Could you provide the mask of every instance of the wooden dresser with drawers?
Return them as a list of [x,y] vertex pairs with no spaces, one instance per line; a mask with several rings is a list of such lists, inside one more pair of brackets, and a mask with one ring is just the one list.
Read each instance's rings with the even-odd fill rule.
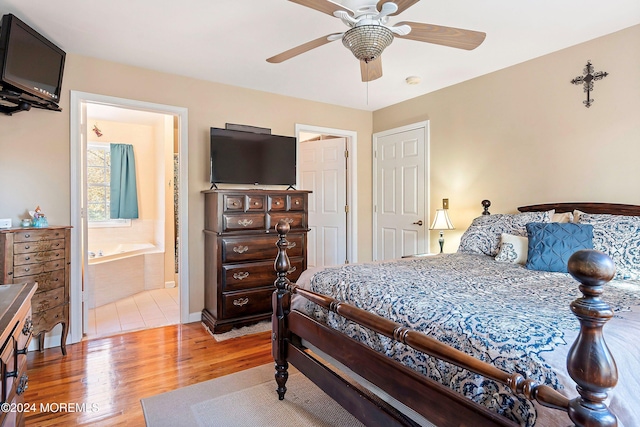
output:
[[33,320],[33,335],[38,337],[40,351],[44,350],[44,339],[45,333],[50,331],[58,324],[62,324],[61,341],[60,345],[63,354],[66,355],[66,342],[69,325],[69,309],[70,245],[70,226],[52,226],[44,228],[32,228],[10,229],[0,231],[0,282],[4,284],[34,282],[38,283],[38,289],[32,300]]
[[289,190],[204,190],[205,204],[205,307],[202,313],[202,320],[212,333],[226,332],[234,327],[246,325],[269,318],[272,312],[271,301],[276,276],[273,265],[277,252],[276,244],[278,237],[274,227],[282,218],[290,224],[291,232],[286,236],[290,243],[288,253],[292,266],[289,277],[294,282],[307,265],[308,199],[309,191]]
[[1,376],[0,397],[2,408],[0,412],[0,426],[4,427],[25,426],[24,411],[25,402],[23,395],[28,386],[27,363],[27,353],[33,330],[31,303],[32,298],[38,286],[32,282],[22,284],[0,285],[0,372]]

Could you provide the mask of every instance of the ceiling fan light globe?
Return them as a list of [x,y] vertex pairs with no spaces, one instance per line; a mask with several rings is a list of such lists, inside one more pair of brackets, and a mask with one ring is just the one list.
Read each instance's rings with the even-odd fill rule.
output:
[[387,27],[380,25],[361,25],[353,28],[344,33],[342,40],[345,47],[349,49],[357,59],[367,62],[371,61],[379,57],[387,46],[391,44],[393,40],[393,33]]

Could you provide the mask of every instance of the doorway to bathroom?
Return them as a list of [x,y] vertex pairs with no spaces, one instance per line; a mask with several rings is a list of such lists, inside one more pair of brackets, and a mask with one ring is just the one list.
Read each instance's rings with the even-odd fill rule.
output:
[[[72,153],[78,154],[71,164],[78,165],[77,176],[72,176],[73,205],[77,204],[77,218],[72,218],[72,224],[77,231],[76,246],[80,247],[77,263],[72,257],[71,325],[83,325],[71,331],[73,342],[188,321],[188,275],[181,266],[181,260],[186,260],[186,224],[179,219],[186,217],[186,139],[186,109],[90,94],[76,93],[79,124],[77,142],[72,144]],[[74,304],[74,292],[79,297]],[[79,280],[72,280],[75,272]]]

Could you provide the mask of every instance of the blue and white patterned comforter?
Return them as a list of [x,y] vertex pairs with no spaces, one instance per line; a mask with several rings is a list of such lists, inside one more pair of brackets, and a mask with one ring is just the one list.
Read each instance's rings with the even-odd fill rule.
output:
[[[567,274],[530,271],[517,264],[496,262],[491,256],[457,253],[376,263],[362,263],[305,272],[298,281],[298,285],[336,298],[435,337],[445,343],[509,372],[517,371],[536,381],[549,385],[572,397],[576,394],[565,367],[566,353],[579,328],[579,323],[569,309],[570,302],[581,296],[577,282]],[[558,410],[550,412],[547,418],[539,413],[550,410],[516,397],[505,387],[447,363],[422,354],[343,319],[311,303],[302,304],[301,299],[294,299],[294,307],[416,370],[523,425],[566,425],[568,418]],[[629,338],[634,337],[635,346],[639,347],[636,336],[640,331],[640,282],[614,282],[605,287],[604,299],[610,304],[616,315],[605,328],[605,337],[620,367],[620,360],[625,354],[616,353],[616,347],[625,346],[623,353],[633,354],[635,370],[626,374],[635,376],[640,364],[640,347],[629,352]],[[612,408],[626,425],[640,425],[638,409],[621,406],[627,391],[635,394],[630,403],[640,394],[640,379],[622,384],[623,373],[619,385],[623,399],[611,403]],[[620,334],[613,334],[620,342],[612,346],[607,334],[612,327],[618,327]]]

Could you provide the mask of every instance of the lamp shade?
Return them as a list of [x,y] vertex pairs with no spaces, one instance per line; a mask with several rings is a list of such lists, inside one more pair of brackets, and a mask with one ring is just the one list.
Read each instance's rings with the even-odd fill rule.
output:
[[449,218],[447,209],[437,209],[435,217],[430,229],[435,230],[451,230],[455,228]]

